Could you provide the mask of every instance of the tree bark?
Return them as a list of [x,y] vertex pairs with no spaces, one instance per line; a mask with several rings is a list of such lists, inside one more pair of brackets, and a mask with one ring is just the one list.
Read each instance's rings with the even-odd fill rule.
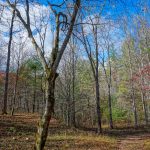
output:
[[24,96],[26,108],[26,110],[29,114],[30,111],[29,106],[29,101],[27,97],[28,90],[26,81],[25,83],[25,87]]
[[101,117],[100,104],[100,95],[99,88],[99,84],[98,75],[95,80],[96,90],[96,103],[97,117],[97,132],[98,134],[102,133],[101,121]]
[[112,79],[112,70],[111,65],[110,54],[110,50],[108,45],[108,52],[109,66],[109,77],[108,81],[109,79],[108,84],[108,90],[109,94],[108,92],[108,98],[109,112],[109,118],[110,128],[113,129],[113,125],[112,112],[112,102],[111,93]]
[[94,26],[92,26],[93,28],[94,39],[95,41],[94,40],[95,44],[95,52],[96,56],[95,57],[95,61],[94,58],[92,55],[91,46],[89,43],[88,38],[87,40],[84,34],[84,29],[82,25],[82,32],[83,40],[82,42],[83,44],[89,59],[93,75],[93,76],[95,80],[95,88],[96,100],[96,104],[97,120],[97,132],[98,134],[102,133],[101,120],[101,115],[100,100],[99,82],[99,61],[98,54],[99,56],[98,47],[97,31],[97,26],[92,25]]
[[147,109],[146,105],[147,107],[145,100],[145,96],[142,90],[141,92],[141,96],[143,108],[144,114],[145,119],[144,117],[145,121],[145,124],[148,125],[148,116]]
[[12,42],[13,30],[13,26],[15,15],[15,10],[13,10],[13,12],[12,16],[10,29],[9,36],[8,50],[7,57],[7,63],[6,70],[5,85],[5,89],[4,94],[3,105],[2,114],[7,114],[7,103],[8,89],[9,74],[10,60],[11,46]]
[[16,99],[17,87],[18,83],[19,71],[19,60],[18,63],[16,75],[15,84],[14,88],[13,101],[11,114],[13,117],[15,108]]
[[55,100],[54,95],[55,85],[55,81],[57,77],[57,74],[54,75],[56,76],[52,76],[48,78],[46,78],[45,96],[46,102],[45,110],[43,115],[40,121],[38,126],[38,130],[36,136],[36,140],[35,149],[38,150],[42,150],[44,148],[48,133],[48,128],[52,115],[54,112],[54,106]]
[[135,99],[135,95],[134,90],[132,85],[132,96],[131,94],[132,99],[132,103],[134,115],[134,125],[136,129],[138,125],[137,118],[137,111]]
[[[13,4],[8,0],[6,0],[10,7],[14,10],[15,10],[18,17],[26,29],[28,33],[28,35],[31,40],[33,45],[42,64],[45,75],[46,85],[45,94],[46,104],[44,113],[39,123],[38,132],[37,130],[35,146],[34,148],[37,150],[41,150],[44,148],[47,137],[48,132],[48,128],[49,124],[52,114],[54,111],[54,101],[55,101],[54,97],[55,81],[57,77],[57,70],[63,54],[69,41],[70,37],[72,33],[77,14],[80,6],[80,0],[76,0],[74,3],[73,13],[72,14],[70,20],[69,18],[70,21],[66,35],[60,47],[59,46],[59,39],[60,21],[58,17],[63,13],[59,12],[57,15],[57,12],[54,13],[56,21],[56,31],[55,43],[51,53],[51,57],[49,61],[49,62],[47,62],[42,50],[36,41],[32,33],[32,30],[30,26],[30,15],[29,10],[30,12],[29,4],[29,0],[26,0],[26,16],[27,20],[24,20],[21,13],[20,12],[16,7],[14,4]],[[52,5],[49,6],[52,7]]]
[[129,64],[130,78],[131,81],[130,82],[131,93],[132,105],[134,117],[134,126],[136,129],[138,125],[137,116],[137,109],[136,105],[135,96],[134,84],[132,78],[133,80],[133,70],[131,56],[131,51],[129,45],[128,46],[128,50],[129,60]]
[[110,128],[113,129],[113,125],[112,114],[112,104],[111,100],[112,102],[111,97],[111,88],[109,84],[108,86],[108,98],[109,112],[109,120]]
[[[144,114],[145,124],[148,125],[148,118],[147,107],[145,99],[145,93],[142,88],[144,81],[145,83],[143,76],[142,78],[142,73],[140,76],[140,81],[141,89],[140,87],[141,97],[143,108]],[[141,66],[139,66],[139,72],[141,72]],[[141,62],[142,67],[143,67],[143,63]]]
[[36,69],[35,67],[34,74],[34,90],[33,97],[33,101],[32,110],[33,108],[32,112],[34,113],[35,112],[35,108],[36,94],[36,83],[37,77],[36,73]]
[[73,102],[72,107],[72,124],[75,128],[76,126],[76,120],[75,107],[75,54],[73,49],[72,51],[72,61],[73,59],[72,64],[72,104]]
[[99,83],[99,59],[98,55],[99,55],[98,49],[98,45],[97,32],[97,25],[94,30],[94,26],[93,28],[95,40],[95,44],[96,48],[95,50],[96,54],[96,59],[95,74],[95,78],[96,92],[96,99],[97,113],[98,121],[97,124],[98,122],[98,127],[97,132],[98,134],[102,133],[101,120],[101,113],[100,102],[100,98]]

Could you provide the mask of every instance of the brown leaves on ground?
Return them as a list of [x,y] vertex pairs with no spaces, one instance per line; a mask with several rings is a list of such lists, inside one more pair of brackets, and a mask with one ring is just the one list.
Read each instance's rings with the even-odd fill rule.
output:
[[[150,147],[150,141],[148,136],[150,135],[147,131],[142,129],[138,130],[128,129],[124,130],[124,129],[116,129],[109,131],[108,132],[108,128],[106,133],[104,130],[104,134],[99,136],[95,134],[95,130],[92,131],[86,130],[85,131],[77,129],[73,129],[67,128],[67,127],[60,124],[57,120],[53,119],[52,118],[50,125],[49,131],[49,135],[46,143],[45,150],[135,150],[133,149],[140,150],[150,150],[149,145]],[[31,150],[33,149],[36,130],[37,122],[38,124],[39,116],[36,114],[18,114],[14,116],[7,115],[3,115],[5,116],[0,115],[0,150]],[[134,133],[138,133],[137,135]]]

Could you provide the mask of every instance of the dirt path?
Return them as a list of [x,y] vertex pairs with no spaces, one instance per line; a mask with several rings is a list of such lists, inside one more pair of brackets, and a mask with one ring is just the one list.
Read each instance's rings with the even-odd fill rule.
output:
[[148,133],[149,134],[135,135],[129,135],[123,138],[120,138],[118,141],[118,150],[150,150],[150,147],[148,147],[145,145],[147,140],[148,142],[150,139],[150,134]]

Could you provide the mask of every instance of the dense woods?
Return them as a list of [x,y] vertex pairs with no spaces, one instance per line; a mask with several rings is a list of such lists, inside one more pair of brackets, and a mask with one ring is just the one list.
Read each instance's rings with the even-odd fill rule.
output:
[[150,0],[106,1],[73,0],[40,1],[36,0],[15,1],[7,0],[5,1],[0,1],[0,111],[2,115],[11,114],[12,116],[19,113],[32,114],[30,113],[39,114],[41,117],[38,124],[35,144],[34,149],[41,150],[44,148],[48,133],[48,129],[51,118],[54,118],[62,124],[64,124],[70,128],[96,128],[96,133],[101,135],[104,130],[111,129],[124,126],[137,128],[144,125],[148,127],[150,119]]

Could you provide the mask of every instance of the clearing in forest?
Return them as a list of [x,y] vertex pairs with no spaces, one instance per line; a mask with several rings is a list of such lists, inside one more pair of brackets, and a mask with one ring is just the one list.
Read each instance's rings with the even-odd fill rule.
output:
[[[96,135],[94,129],[93,131],[77,129],[71,129],[61,124],[56,120],[54,119],[53,118],[50,124],[50,127],[48,139],[46,143],[45,150],[150,150],[150,133],[148,129],[149,128],[141,128],[136,130],[132,129],[115,129],[111,131],[104,131],[103,135],[97,136],[99,135]],[[36,130],[36,126],[39,119],[38,115],[34,114],[17,114],[14,116],[7,115],[3,116],[0,115],[0,150],[31,150],[33,149],[34,141]]]

